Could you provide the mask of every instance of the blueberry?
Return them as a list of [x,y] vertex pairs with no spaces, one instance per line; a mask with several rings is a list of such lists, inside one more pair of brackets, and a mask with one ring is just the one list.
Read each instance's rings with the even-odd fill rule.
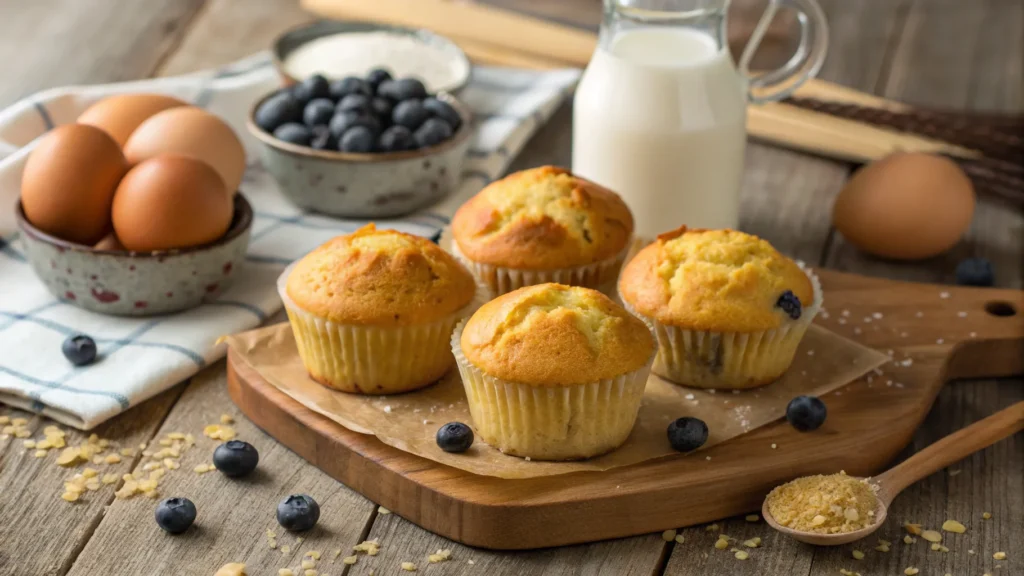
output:
[[328,81],[325,77],[319,74],[315,74],[294,85],[291,91],[294,98],[301,104],[305,104],[319,98],[327,98],[330,94]]
[[792,291],[787,290],[781,294],[776,303],[776,306],[780,308],[794,320],[799,319],[801,315],[802,309],[800,300],[796,297]]
[[331,120],[329,124],[330,131],[334,137],[340,140],[343,134],[353,127],[360,126],[367,128],[375,135],[380,132],[380,123],[378,119],[372,115],[364,114],[354,111],[347,111],[335,115]]
[[381,97],[374,97],[371,102],[371,111],[378,117],[390,121],[394,106],[391,100]]
[[388,70],[381,68],[377,68],[369,72],[366,78],[366,82],[375,93],[379,85],[385,81],[391,80],[392,76]]
[[213,453],[213,462],[216,468],[225,475],[231,477],[238,477],[247,475],[256,468],[259,458],[258,450],[249,443],[237,440],[232,440],[218,446]]
[[695,450],[706,443],[708,436],[708,427],[706,423],[699,419],[691,417],[682,417],[670,423],[667,429],[667,434],[669,442],[673,449],[682,452],[689,452]]
[[84,366],[93,363],[97,356],[97,347],[95,342],[91,337],[79,334],[68,337],[62,344],[62,351],[65,357],[75,366]]
[[466,424],[459,422],[450,422],[439,428],[436,435],[436,441],[438,445],[443,451],[451,453],[459,453],[464,452],[472,446],[474,439],[474,435],[472,429]]
[[274,130],[273,135],[277,139],[302,146],[308,146],[312,138],[312,133],[308,127],[303,124],[297,123],[287,123]]
[[193,502],[186,498],[173,497],[161,501],[156,508],[155,517],[158,526],[167,532],[173,534],[179,534],[187,530],[195,521],[197,514],[197,510]]
[[392,120],[394,124],[404,126],[412,131],[416,130],[429,118],[430,114],[423,106],[421,101],[413,99],[400,102],[394,107],[392,114]]
[[436,145],[450,138],[453,133],[452,128],[444,121],[438,118],[430,118],[424,122],[422,126],[414,132],[414,138],[418,147],[427,147]]
[[368,96],[372,96],[373,94],[368,84],[361,78],[352,76],[334,81],[329,84],[329,94],[332,99],[339,101],[346,96],[350,94],[362,94]]
[[424,99],[428,94],[423,83],[417,79],[413,78],[403,78],[403,79],[383,81],[377,88],[377,95],[386,97],[396,101],[401,101],[411,99]]
[[277,507],[277,520],[282,527],[290,531],[304,531],[312,528],[318,521],[320,514],[320,508],[316,501],[308,495],[291,495],[280,502]]
[[825,421],[827,414],[826,405],[819,398],[812,396],[797,396],[787,405],[786,417],[790,424],[799,431],[804,432],[814,430],[820,427]]
[[451,126],[453,130],[457,130],[461,123],[461,118],[458,112],[448,103],[433,97],[423,100],[423,107],[435,116],[445,121]]
[[302,113],[302,106],[290,93],[282,92],[265,100],[257,109],[254,116],[255,123],[266,132],[271,133],[277,128],[285,123],[301,121]]
[[994,272],[992,264],[986,259],[972,257],[961,261],[955,268],[956,282],[959,285],[989,287],[994,285]]
[[336,110],[338,112],[343,112],[351,110],[363,113],[369,113],[371,106],[371,98],[363,94],[349,94],[341,99],[337,105]]
[[376,136],[374,132],[363,126],[356,126],[344,132],[339,142],[338,149],[343,152],[360,153],[370,153],[375,151],[376,145]]
[[337,150],[337,141],[331,133],[329,129],[325,124],[311,127],[312,137],[309,146],[316,150]]
[[380,137],[379,144],[380,150],[384,152],[391,152],[406,151],[415,149],[416,145],[412,133],[408,128],[398,125],[390,127],[384,131]]
[[318,98],[309,102],[305,107],[303,111],[303,121],[307,126],[322,125],[326,125],[334,115],[335,111],[335,106],[334,102],[327,98]]

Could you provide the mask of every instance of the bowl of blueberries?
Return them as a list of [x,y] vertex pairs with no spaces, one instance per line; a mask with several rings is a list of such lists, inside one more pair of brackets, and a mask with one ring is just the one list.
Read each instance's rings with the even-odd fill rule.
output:
[[453,96],[444,92],[430,94],[419,78],[393,78],[389,71],[379,67],[364,77],[351,76],[330,81],[318,74],[268,94],[254,104],[246,124],[251,134],[261,142],[262,163],[278,183],[283,193],[295,204],[306,209],[335,216],[357,218],[383,218],[403,215],[435,202],[456,187],[469,146],[472,120],[468,109]]

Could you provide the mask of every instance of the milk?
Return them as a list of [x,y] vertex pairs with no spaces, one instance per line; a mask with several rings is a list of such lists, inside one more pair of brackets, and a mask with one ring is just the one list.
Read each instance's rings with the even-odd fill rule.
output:
[[577,88],[574,104],[572,171],[620,193],[634,214],[637,234],[649,237],[684,225],[705,228],[737,228],[739,215],[739,197],[744,161],[747,84],[736,70],[726,49],[720,47],[714,38],[697,29],[648,27],[619,31],[608,44],[597,49]]

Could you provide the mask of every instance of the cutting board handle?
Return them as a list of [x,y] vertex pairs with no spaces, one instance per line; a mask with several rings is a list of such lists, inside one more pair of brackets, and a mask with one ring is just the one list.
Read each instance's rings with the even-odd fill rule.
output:
[[953,347],[946,365],[944,374],[945,380],[968,378],[988,378],[1012,376],[1024,373],[1024,291],[962,288],[951,289],[951,297],[963,303],[970,331],[966,337],[952,343]]

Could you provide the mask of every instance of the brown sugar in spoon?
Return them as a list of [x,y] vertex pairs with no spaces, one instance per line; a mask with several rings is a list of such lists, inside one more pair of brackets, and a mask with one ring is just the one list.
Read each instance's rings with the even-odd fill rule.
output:
[[762,507],[762,516],[772,528],[799,541],[813,545],[826,546],[842,545],[862,539],[875,532],[886,520],[887,510],[895,496],[912,484],[972,454],[1024,429],[1024,401],[1014,404],[965,428],[945,437],[880,475],[872,478],[870,482],[878,487],[874,521],[871,525],[853,532],[826,534],[799,531],[778,524],[770,514],[767,499]]

